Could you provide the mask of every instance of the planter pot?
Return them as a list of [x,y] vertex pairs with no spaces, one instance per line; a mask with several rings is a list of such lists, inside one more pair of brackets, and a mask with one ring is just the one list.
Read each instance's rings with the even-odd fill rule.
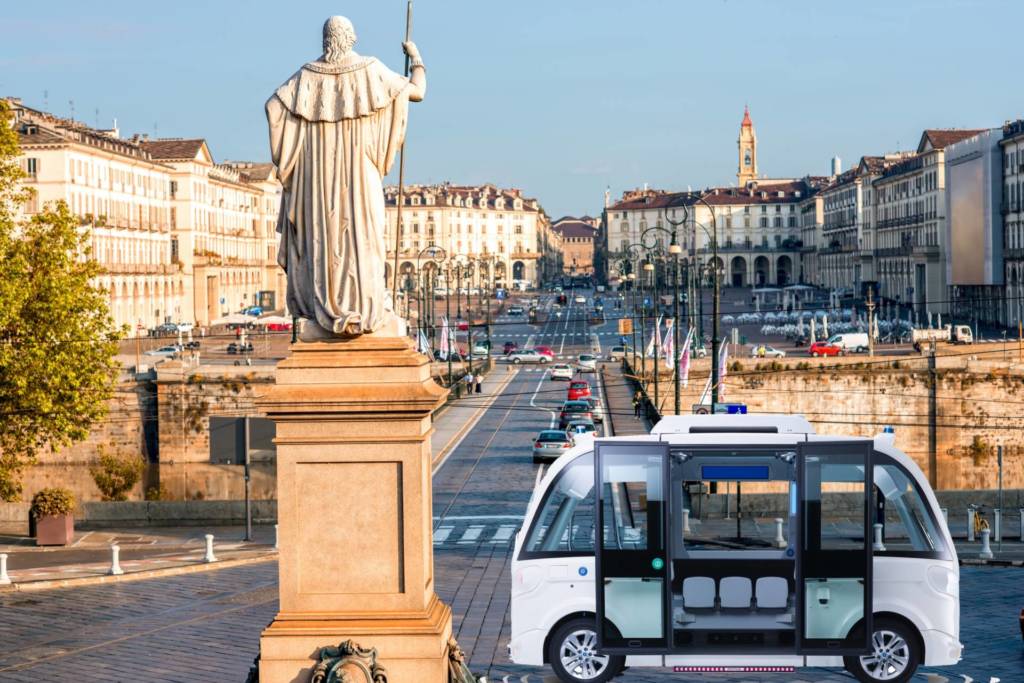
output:
[[36,519],[36,546],[59,546],[68,545],[74,538],[74,518],[72,514],[66,515],[46,516]]

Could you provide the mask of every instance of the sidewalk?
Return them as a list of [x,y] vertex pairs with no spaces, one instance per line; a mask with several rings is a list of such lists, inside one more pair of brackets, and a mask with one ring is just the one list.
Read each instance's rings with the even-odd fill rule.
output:
[[649,434],[652,425],[646,417],[635,419],[632,398],[636,388],[635,383],[627,377],[621,363],[615,362],[609,362],[600,364],[600,371],[604,388],[608,415],[611,426],[611,435],[616,436],[623,436]]
[[447,456],[459,443],[489,406],[493,403],[517,374],[518,370],[508,371],[512,366],[495,364],[490,372],[484,376],[481,395],[475,393],[452,401],[433,417],[432,460],[435,471]]

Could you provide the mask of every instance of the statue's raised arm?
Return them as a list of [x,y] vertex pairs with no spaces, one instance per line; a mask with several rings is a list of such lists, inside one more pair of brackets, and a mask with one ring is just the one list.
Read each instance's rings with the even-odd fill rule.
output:
[[426,88],[425,68],[416,45],[409,41],[402,46],[410,58],[410,79],[395,73],[374,58],[360,56],[352,49],[357,38],[350,20],[336,15],[325,22],[323,29],[323,55],[305,65],[274,92],[266,106],[270,135],[271,155],[284,189],[277,229],[281,234],[278,261],[288,274],[287,304],[291,314],[303,319],[302,336],[304,340],[370,333],[401,334],[400,325],[386,296],[385,267],[387,251],[383,179],[394,162],[405,137],[409,101],[422,101]]

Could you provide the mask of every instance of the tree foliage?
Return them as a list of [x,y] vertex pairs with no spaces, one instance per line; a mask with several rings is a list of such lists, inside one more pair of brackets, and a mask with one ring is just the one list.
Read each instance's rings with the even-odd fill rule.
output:
[[99,490],[103,501],[126,501],[131,490],[141,478],[145,468],[145,461],[140,454],[120,453],[108,453],[104,448],[99,447],[97,461],[90,466],[90,473]]
[[78,229],[78,221],[63,201],[45,207],[29,217],[22,212],[32,193],[20,182],[25,176],[18,163],[19,145],[6,103],[0,100],[0,498],[8,501],[21,499],[20,473],[42,454],[85,439],[94,423],[106,416],[117,375],[116,353],[122,332],[116,328],[109,313],[106,294],[92,281],[102,271],[90,254],[87,233]]

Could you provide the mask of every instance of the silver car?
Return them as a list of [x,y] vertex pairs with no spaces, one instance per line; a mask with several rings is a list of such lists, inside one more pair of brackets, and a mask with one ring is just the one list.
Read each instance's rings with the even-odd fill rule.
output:
[[529,363],[536,363],[545,364],[549,362],[549,357],[533,349],[521,349],[510,352],[507,357],[507,361],[514,364]]
[[554,460],[575,445],[572,436],[561,430],[544,430],[539,435],[534,443],[532,451],[533,461],[538,462],[542,460]]

